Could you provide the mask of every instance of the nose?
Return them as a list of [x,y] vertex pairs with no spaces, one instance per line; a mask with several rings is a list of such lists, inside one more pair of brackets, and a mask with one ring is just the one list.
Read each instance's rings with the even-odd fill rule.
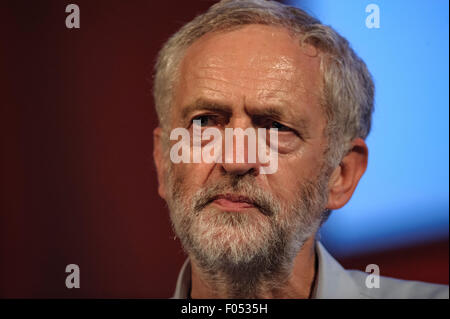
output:
[[228,173],[228,174],[240,176],[249,174],[256,176],[260,174],[260,163],[258,157],[257,131],[252,127],[246,123],[240,123],[244,125],[236,125],[239,123],[233,123],[235,124],[233,128],[230,127],[225,129],[225,138],[223,142],[223,150],[225,150],[221,165],[224,171]]
[[223,163],[222,166],[225,172],[226,172],[231,175],[241,176],[246,175],[251,175],[255,176],[259,175],[259,166],[258,168],[255,164],[247,163]]

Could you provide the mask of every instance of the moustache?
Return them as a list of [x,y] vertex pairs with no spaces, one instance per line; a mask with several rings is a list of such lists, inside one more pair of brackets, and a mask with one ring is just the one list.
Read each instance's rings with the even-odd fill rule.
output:
[[271,217],[277,214],[280,209],[280,205],[277,200],[275,200],[271,194],[257,186],[253,182],[235,177],[230,180],[224,180],[205,186],[194,195],[193,200],[193,211],[198,214],[207,206],[215,200],[219,198],[227,198],[249,203],[256,207],[260,212],[266,216]]

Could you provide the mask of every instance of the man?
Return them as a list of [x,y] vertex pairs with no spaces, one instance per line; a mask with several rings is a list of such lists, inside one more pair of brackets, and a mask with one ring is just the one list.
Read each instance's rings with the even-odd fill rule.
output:
[[[363,61],[357,57],[344,38],[303,11],[274,2],[258,0],[230,0],[215,4],[204,14],[196,18],[171,37],[160,52],[156,66],[154,97],[160,125],[154,132],[154,157],[158,175],[160,196],[167,201],[174,230],[189,257],[183,267],[178,280],[174,298],[448,298],[448,287],[444,286],[382,278],[378,289],[365,287],[367,273],[344,270],[326,251],[315,235],[332,210],[344,206],[349,200],[367,166],[368,150],[364,141],[370,130],[374,91],[372,79]],[[228,129],[264,129],[277,133],[277,170],[271,174],[263,174],[264,163],[260,160],[228,161],[222,159],[211,162],[190,160],[181,162],[173,160],[173,147],[176,142],[171,133],[175,129],[184,129],[195,136],[195,131],[204,132],[208,129],[217,129],[221,134]],[[249,139],[239,148],[236,138],[233,151],[246,153],[250,147]],[[192,159],[196,145],[189,140],[187,159]]]

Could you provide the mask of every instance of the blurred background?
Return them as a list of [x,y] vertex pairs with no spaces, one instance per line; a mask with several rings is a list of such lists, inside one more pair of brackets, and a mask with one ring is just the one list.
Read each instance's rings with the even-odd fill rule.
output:
[[[157,196],[157,185],[152,156],[152,131],[157,123],[151,92],[152,70],[157,52],[167,38],[185,23],[208,8],[215,1],[105,1],[20,0],[0,2],[0,71],[2,152],[1,159],[0,264],[0,298],[45,298],[166,298],[172,295],[179,269],[185,258],[178,240],[174,240],[165,203]],[[370,263],[378,264],[382,275],[448,284],[449,176],[449,48],[448,1],[428,1],[299,0],[288,2],[304,9],[344,35],[368,65],[376,83],[376,99],[373,129],[367,141],[370,152],[369,167],[349,204],[333,214],[322,230],[322,242],[345,267],[363,270]],[[65,267],[73,263],[79,265],[81,272],[80,289],[67,289]],[[65,7],[74,2],[80,7],[80,29],[67,29]],[[365,12],[368,4],[377,4],[379,11],[379,28],[368,28],[365,21],[374,11]]]

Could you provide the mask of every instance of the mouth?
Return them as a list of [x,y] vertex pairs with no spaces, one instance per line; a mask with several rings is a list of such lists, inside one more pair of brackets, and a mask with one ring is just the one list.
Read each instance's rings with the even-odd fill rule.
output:
[[224,210],[231,212],[241,212],[253,208],[258,208],[258,206],[251,200],[248,197],[240,195],[227,193],[228,194],[221,194],[211,198],[213,199],[209,202],[215,205]]

